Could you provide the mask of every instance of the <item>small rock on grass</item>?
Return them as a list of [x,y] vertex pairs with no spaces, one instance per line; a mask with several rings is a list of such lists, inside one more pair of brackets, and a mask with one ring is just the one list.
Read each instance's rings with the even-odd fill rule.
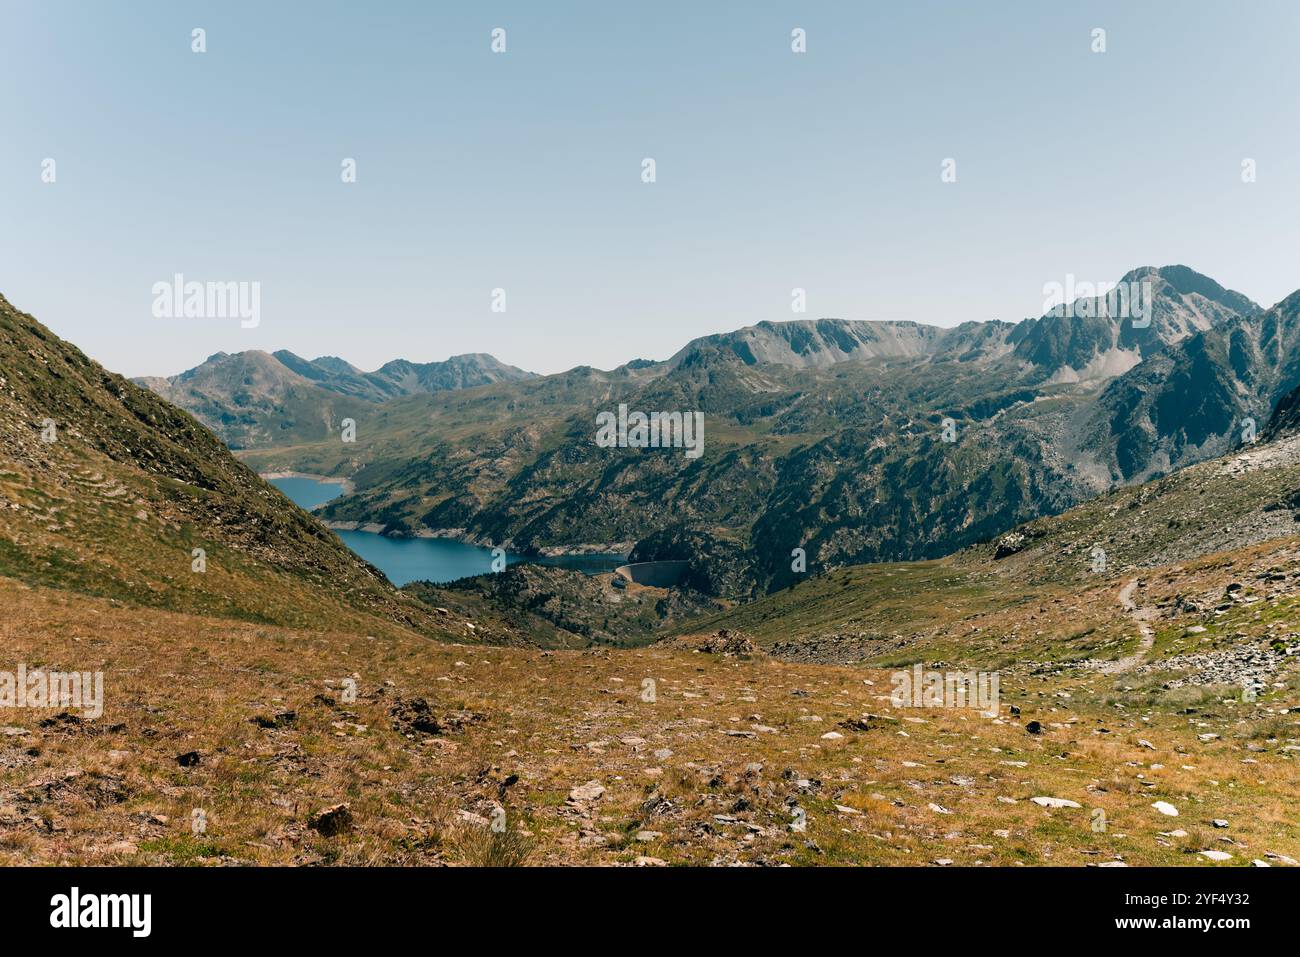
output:
[[1070,800],[1053,797],[1043,796],[1037,796],[1030,799],[1032,802],[1040,806],[1050,808],[1081,808],[1080,804]]
[[342,833],[350,829],[353,823],[353,818],[348,804],[341,803],[325,809],[311,816],[308,821],[308,826],[322,835],[328,837]]
[[594,779],[584,784],[573,788],[569,794],[569,801],[576,803],[598,801],[605,792],[604,786]]

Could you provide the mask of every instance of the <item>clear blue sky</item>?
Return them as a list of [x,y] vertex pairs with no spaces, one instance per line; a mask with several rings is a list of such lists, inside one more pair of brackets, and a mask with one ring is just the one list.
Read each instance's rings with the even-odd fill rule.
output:
[[[477,350],[539,372],[668,356],[693,336],[791,317],[790,288],[807,289],[809,318],[908,319],[939,324],[1040,314],[1047,281],[1116,279],[1133,266],[1186,263],[1268,305],[1300,287],[1300,56],[1300,6],[1292,2],[994,3],[474,3],[0,2],[0,292],[111,368],[130,375],[177,373],[219,350],[287,348],[304,355],[337,354],[367,369],[398,356],[425,361]],[[180,272],[188,279],[261,282],[261,322],[154,319],[151,286]],[[807,30],[808,53],[790,53],[791,28]],[[342,158],[358,160],[358,183],[340,182]],[[508,53],[491,53],[490,30],[507,29]],[[507,313],[489,311],[492,288],[507,289]],[[206,28],[208,53],[191,53],[192,28]],[[641,158],[656,159],[658,182],[641,183]],[[1107,53],[1090,52],[1092,28],[1107,30]],[[940,182],[941,161],[956,158],[957,183]],[[1258,162],[1258,182],[1242,184],[1241,160]],[[41,183],[42,159],[56,159],[57,183]]]

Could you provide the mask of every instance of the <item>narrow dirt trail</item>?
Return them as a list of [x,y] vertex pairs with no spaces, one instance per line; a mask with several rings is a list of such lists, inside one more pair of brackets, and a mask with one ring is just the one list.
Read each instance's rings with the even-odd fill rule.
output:
[[1123,586],[1118,595],[1118,600],[1121,607],[1137,626],[1141,637],[1138,648],[1131,654],[1116,660],[1102,664],[1097,669],[1099,673],[1110,674],[1125,672],[1140,664],[1154,644],[1155,633],[1149,622],[1154,613],[1151,609],[1139,607],[1133,597],[1140,582],[1135,578]]

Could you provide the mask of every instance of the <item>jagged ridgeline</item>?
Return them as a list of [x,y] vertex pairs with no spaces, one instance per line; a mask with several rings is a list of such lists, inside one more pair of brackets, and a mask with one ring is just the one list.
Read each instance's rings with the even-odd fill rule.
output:
[[233,457],[223,444],[187,413],[101,366],[0,297],[0,561],[0,575],[28,582],[175,610],[299,626],[402,627],[440,635],[443,631],[425,606],[398,592],[377,571],[352,553],[333,535]]
[[[326,520],[375,523],[394,535],[429,532],[526,551],[635,547],[636,560],[687,560],[706,593],[744,599],[797,581],[792,552],[803,548],[810,574],[844,564],[933,558],[989,538],[1019,523],[1224,453],[1265,424],[1276,400],[1300,381],[1300,295],[1266,309],[1185,266],[1135,269],[1120,279],[1135,315],[1116,315],[1105,297],[1084,298],[1032,320],[935,327],[909,322],[864,322],[830,319],[768,323],[694,340],[665,362],[635,360],[608,372],[582,367],[557,375],[398,398],[358,410],[356,441],[279,442],[244,454],[261,471],[291,469],[353,478],[356,490],[320,510]],[[706,441],[698,459],[675,448],[601,448],[595,440],[598,417],[624,406],[638,411],[701,411]],[[276,434],[275,412],[260,431]]]

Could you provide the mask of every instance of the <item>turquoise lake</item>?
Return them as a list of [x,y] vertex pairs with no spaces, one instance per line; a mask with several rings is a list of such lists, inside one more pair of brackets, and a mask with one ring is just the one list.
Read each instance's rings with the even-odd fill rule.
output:
[[[396,586],[419,580],[442,583],[491,571],[491,549],[448,539],[416,538],[390,538],[371,532],[335,530],[340,539],[358,555],[382,571]],[[267,480],[302,508],[312,509],[342,494],[342,484],[306,478],[294,477]],[[625,562],[619,555],[593,555],[538,558],[507,553],[507,564],[530,562],[579,570],[591,574],[609,571]]]

